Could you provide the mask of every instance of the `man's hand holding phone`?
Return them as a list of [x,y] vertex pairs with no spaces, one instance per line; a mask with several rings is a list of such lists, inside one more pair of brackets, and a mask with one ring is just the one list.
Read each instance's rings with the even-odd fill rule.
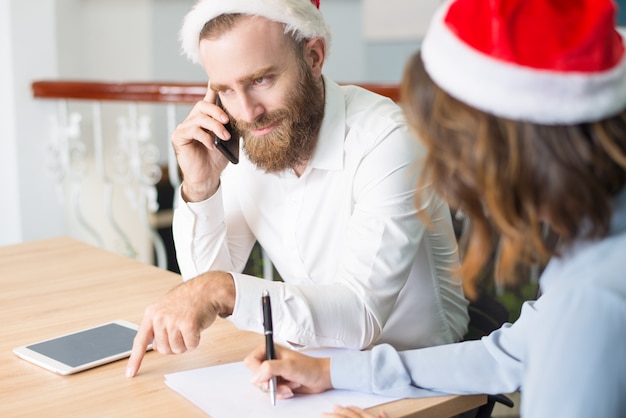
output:
[[[230,135],[230,140],[224,140],[217,135],[215,135],[214,139],[214,143],[217,148],[231,163],[236,164],[239,162],[239,135],[235,133],[231,123],[230,122],[225,125],[225,127],[228,131]],[[223,109],[218,95],[216,99],[216,104]]]
[[205,200],[212,196],[218,189],[221,173],[227,165],[229,161],[216,144],[217,137],[223,139],[224,147],[230,142],[236,145],[237,152],[232,151],[233,156],[238,156],[238,138],[233,138],[226,127],[229,123],[228,115],[216,104],[217,95],[212,89],[208,88],[204,99],[196,103],[186,118],[176,129],[172,135],[171,140],[183,178],[182,190],[183,198],[189,202],[196,202]]

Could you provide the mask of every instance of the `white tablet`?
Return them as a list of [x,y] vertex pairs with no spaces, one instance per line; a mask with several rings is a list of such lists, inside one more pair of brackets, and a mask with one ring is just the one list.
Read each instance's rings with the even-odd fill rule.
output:
[[122,320],[118,320],[61,336],[16,348],[13,351],[17,356],[54,372],[64,375],[71,374],[124,358],[129,357],[138,325]]

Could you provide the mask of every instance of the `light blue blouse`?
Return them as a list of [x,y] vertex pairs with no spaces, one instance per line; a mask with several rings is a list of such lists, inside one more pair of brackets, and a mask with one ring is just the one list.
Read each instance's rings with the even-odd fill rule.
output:
[[610,235],[602,240],[577,242],[563,257],[551,260],[540,278],[542,296],[536,301],[525,302],[518,320],[512,324],[507,324],[481,340],[400,352],[387,345],[376,346],[370,351],[333,358],[331,362],[331,378],[334,387],[405,397],[424,396],[420,388],[431,389],[449,393],[508,393],[521,390],[521,416],[537,418],[575,417],[624,417],[626,413],[626,189],[615,200]]

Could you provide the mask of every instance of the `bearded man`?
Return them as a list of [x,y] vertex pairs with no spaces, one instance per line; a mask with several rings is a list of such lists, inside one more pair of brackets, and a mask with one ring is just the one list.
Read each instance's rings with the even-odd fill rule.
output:
[[[197,103],[171,137],[183,178],[178,195],[173,227],[177,256],[184,282],[145,310],[128,365],[127,375],[136,375],[149,341],[160,354],[181,353],[198,345],[202,331],[213,323],[217,315],[227,318],[241,329],[263,332],[260,302],[263,291],[267,289],[272,299],[275,340],[293,347],[344,347],[360,349],[385,341],[402,350],[460,341],[467,330],[467,305],[460,283],[452,277],[459,262],[448,206],[427,186],[419,190],[422,204],[418,209],[415,202],[420,156],[425,154],[408,130],[400,108],[390,100],[355,86],[340,86],[321,74],[331,35],[319,9],[319,0],[200,0],[186,17],[180,34],[184,52],[205,69],[209,80],[205,99]],[[241,273],[257,240],[268,255],[283,281],[267,281]],[[241,160],[235,165],[230,163],[214,145],[214,136],[232,141],[241,138]],[[427,228],[417,215],[423,211],[432,223]],[[237,134],[231,136],[224,125],[230,122]]]

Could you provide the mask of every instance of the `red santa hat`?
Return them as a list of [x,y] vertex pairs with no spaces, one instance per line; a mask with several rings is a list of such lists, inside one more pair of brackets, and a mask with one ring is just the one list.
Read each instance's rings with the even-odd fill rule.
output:
[[199,35],[206,22],[224,14],[233,14],[237,13],[260,16],[286,25],[286,32],[293,32],[305,39],[322,37],[329,46],[331,38],[330,30],[319,9],[320,0],[199,0],[185,18],[180,33],[180,37],[183,52],[194,62],[200,62],[199,51]]
[[543,124],[573,124],[598,120],[615,115],[626,107],[626,59],[623,39],[615,28],[616,5],[610,0],[456,0],[447,2],[438,9],[422,44],[421,54],[426,70],[435,83],[450,95],[467,104],[483,111],[505,118]]

